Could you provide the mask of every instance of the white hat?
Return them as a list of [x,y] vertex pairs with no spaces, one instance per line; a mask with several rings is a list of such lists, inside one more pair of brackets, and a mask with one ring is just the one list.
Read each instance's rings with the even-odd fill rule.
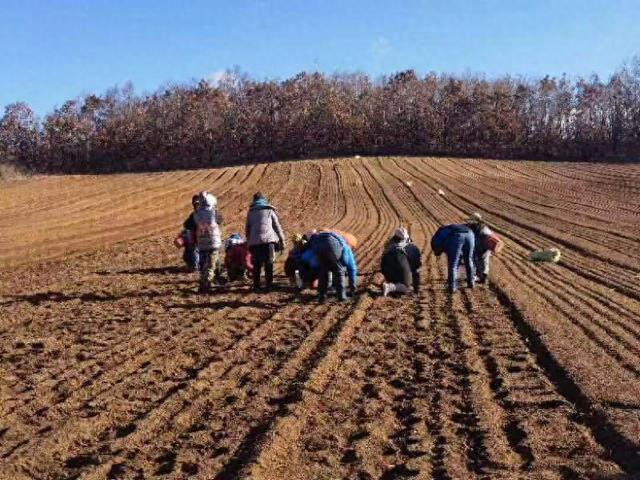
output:
[[409,238],[409,234],[407,230],[403,227],[398,227],[395,231],[393,236],[401,240],[408,240]]
[[217,204],[217,200],[215,196],[210,193],[206,192],[201,192],[200,195],[200,205],[206,208],[215,208]]

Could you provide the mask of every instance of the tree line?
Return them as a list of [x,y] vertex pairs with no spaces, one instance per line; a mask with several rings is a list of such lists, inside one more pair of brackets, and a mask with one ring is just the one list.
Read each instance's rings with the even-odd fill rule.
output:
[[375,80],[361,73],[330,75],[304,72],[283,81],[256,81],[233,69],[214,85],[204,80],[186,85],[173,85],[146,95],[136,95],[131,85],[68,101],[40,120],[25,103],[9,104],[0,122],[0,156],[23,169],[37,172],[88,173],[212,167],[258,161],[350,155],[439,155],[508,158],[637,160],[640,152],[640,56],[618,69],[606,82],[595,75],[577,79],[544,77],[536,80],[507,76],[490,80],[476,75],[424,75],[408,70]]

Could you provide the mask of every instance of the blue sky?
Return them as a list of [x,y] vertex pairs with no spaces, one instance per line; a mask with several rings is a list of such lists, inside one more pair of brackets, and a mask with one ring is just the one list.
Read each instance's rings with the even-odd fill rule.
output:
[[586,76],[594,72],[606,77],[640,50],[640,0],[308,0],[232,0],[226,1],[174,0],[0,0],[0,107],[15,101],[26,101],[41,116],[71,98],[86,93],[102,93],[109,87],[132,80],[137,93],[153,91],[167,82],[181,82],[208,77],[236,65],[255,78],[286,78],[303,70],[340,71],[363,71],[375,76],[412,67],[421,73],[432,71],[450,73],[481,72],[494,76],[506,73],[536,77],[544,74]]

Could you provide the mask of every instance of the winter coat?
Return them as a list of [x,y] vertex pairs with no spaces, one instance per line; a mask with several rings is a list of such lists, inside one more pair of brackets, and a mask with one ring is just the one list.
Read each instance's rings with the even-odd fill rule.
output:
[[449,243],[453,240],[453,236],[457,234],[473,234],[472,230],[468,226],[459,224],[453,224],[447,225],[441,227],[436,231],[431,240],[431,245],[432,249],[437,256],[445,252]]
[[206,251],[220,248],[222,244],[220,226],[222,219],[221,215],[210,205],[206,204],[201,204],[198,209],[194,212],[193,217],[195,225],[195,231],[196,245],[200,251]]
[[249,247],[270,243],[279,244],[283,246],[285,242],[284,236],[278,216],[274,208],[263,200],[253,201],[249,209],[246,221],[246,238]]
[[254,269],[251,260],[251,255],[247,247],[246,243],[237,243],[229,246],[226,252],[224,264],[225,268],[229,270],[235,269],[251,271]]
[[324,232],[313,235],[309,240],[308,247],[302,257],[302,261],[306,262],[313,267],[317,269],[317,262],[314,250],[317,250],[320,246],[322,236],[330,236],[336,239],[342,248],[342,253],[339,261],[346,267],[350,286],[355,288],[357,281],[357,267],[355,257],[353,252],[344,239],[340,236],[332,232]]
[[422,256],[418,247],[409,240],[405,242],[398,242],[392,239],[386,244],[382,259],[382,264],[385,265],[385,257],[394,258],[399,253],[407,257],[408,263],[412,272],[416,272],[422,267]]

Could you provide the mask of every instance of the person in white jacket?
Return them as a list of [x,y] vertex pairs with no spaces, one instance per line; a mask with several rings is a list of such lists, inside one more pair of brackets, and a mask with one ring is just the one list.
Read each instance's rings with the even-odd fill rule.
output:
[[199,253],[199,266],[200,274],[199,293],[205,293],[209,291],[213,280],[220,277],[219,251],[222,243],[220,225],[223,219],[217,210],[217,201],[214,195],[207,192],[200,192],[198,202],[198,207],[193,216],[195,225],[195,240]]

